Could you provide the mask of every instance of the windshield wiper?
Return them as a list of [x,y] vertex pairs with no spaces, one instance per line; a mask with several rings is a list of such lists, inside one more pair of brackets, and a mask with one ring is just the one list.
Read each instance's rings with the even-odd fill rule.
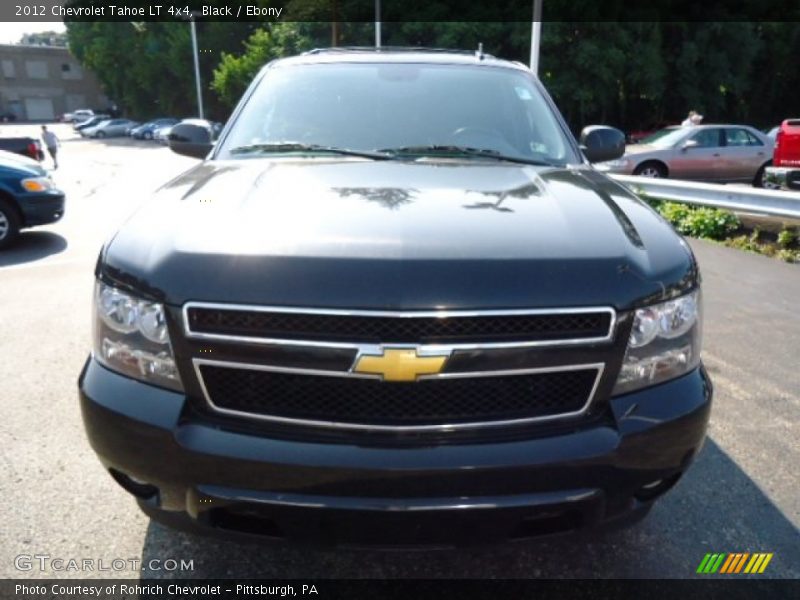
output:
[[517,163],[541,166],[558,166],[553,163],[547,161],[504,155],[498,151],[491,149],[486,149],[453,145],[434,145],[411,146],[395,148],[388,148],[377,151],[395,156],[406,155],[432,156],[439,155],[454,155],[472,157],[477,157]]
[[298,142],[276,142],[274,143],[258,143],[240,146],[234,148],[229,151],[231,155],[267,153],[296,152],[318,152],[360,157],[378,160],[387,160],[395,157],[390,154],[381,152],[363,151],[316,144],[310,144]]

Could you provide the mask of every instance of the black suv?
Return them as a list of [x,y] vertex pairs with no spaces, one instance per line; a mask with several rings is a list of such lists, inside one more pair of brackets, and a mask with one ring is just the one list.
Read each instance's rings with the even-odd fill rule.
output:
[[177,125],[169,138],[173,150],[205,159],[166,185],[103,247],[96,269],[94,349],[79,378],[80,400],[89,441],[114,479],[137,498],[147,515],[175,526],[233,534],[351,544],[443,544],[509,540],[637,519],[682,476],[703,444],[713,391],[700,359],[701,301],[698,267],[689,247],[664,220],[628,190],[593,169],[589,161],[618,158],[625,144],[622,132],[597,125],[584,130],[579,147],[544,88],[525,66],[474,53],[334,49],[271,62],[256,77],[213,147],[210,130],[197,122]]

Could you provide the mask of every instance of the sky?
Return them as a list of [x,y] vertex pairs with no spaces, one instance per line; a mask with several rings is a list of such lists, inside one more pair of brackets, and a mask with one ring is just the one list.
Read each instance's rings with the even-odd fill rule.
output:
[[47,31],[65,31],[64,22],[57,22],[0,22],[0,44],[18,43],[23,34]]

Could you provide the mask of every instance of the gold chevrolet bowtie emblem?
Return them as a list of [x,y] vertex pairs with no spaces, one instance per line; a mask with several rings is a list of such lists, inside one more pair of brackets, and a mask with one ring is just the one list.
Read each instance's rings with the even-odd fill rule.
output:
[[384,381],[405,382],[414,382],[418,376],[440,373],[448,357],[449,356],[429,356],[419,357],[415,349],[385,349],[382,355],[360,355],[352,371],[363,374],[376,374],[381,375]]

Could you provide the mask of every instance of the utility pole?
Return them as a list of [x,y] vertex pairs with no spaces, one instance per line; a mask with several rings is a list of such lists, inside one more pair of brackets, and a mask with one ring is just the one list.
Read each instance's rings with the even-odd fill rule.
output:
[[190,18],[191,35],[193,54],[195,77],[198,112],[199,118],[204,118],[204,114],[201,89],[199,62],[196,31],[195,20],[195,16],[193,13]]
[[533,14],[532,31],[530,57],[530,69],[538,78],[539,55],[541,31],[542,0],[533,0]]
[[375,0],[375,44],[376,48],[381,48],[381,5],[380,0]]

